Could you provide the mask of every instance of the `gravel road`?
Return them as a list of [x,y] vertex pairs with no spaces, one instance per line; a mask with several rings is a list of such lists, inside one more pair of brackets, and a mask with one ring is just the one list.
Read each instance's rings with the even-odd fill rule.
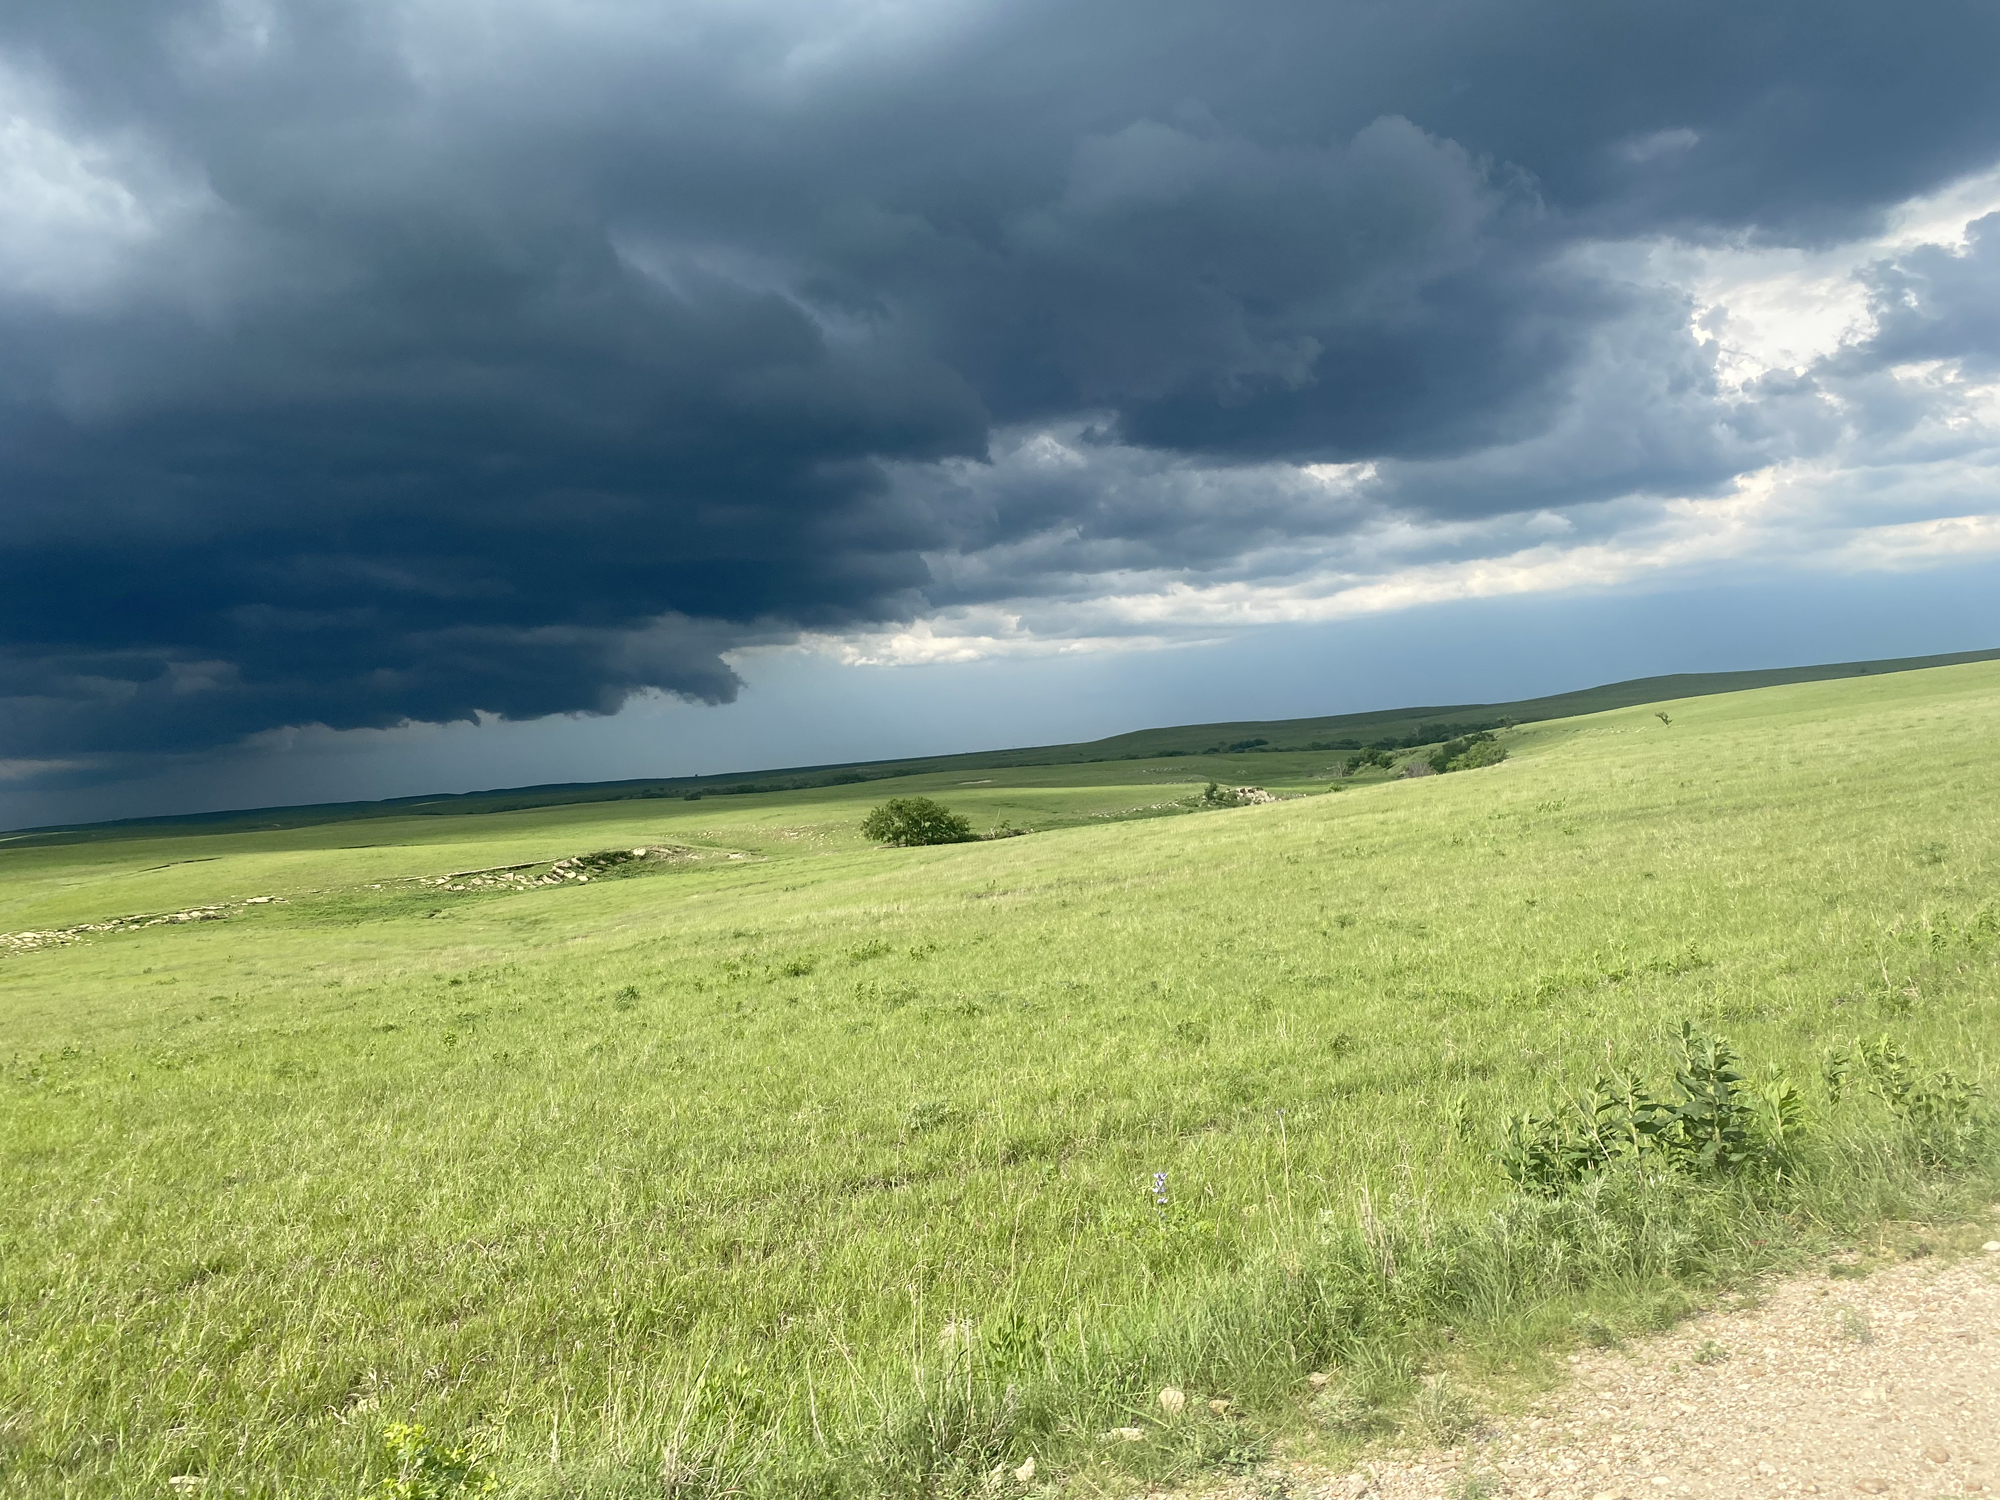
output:
[[1268,1473],[1241,1493],[1289,1496],[1292,1500],[1478,1500],[1484,1496],[1547,1500],[1676,1500],[1680,1497],[1883,1496],[1908,1500],[2000,1492],[2000,1240],[1962,1261],[1915,1260],[1855,1280],[1820,1274],[1775,1284],[1751,1308],[1705,1314],[1663,1335],[1619,1350],[1572,1356],[1573,1382],[1520,1416],[1498,1421],[1458,1448],[1378,1459],[1344,1475],[1300,1468]]

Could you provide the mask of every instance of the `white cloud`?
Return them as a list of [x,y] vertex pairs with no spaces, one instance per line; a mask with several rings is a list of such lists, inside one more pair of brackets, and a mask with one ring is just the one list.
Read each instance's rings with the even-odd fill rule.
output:
[[1861,274],[1874,264],[1922,245],[1938,245],[1957,251],[1965,247],[1969,223],[2000,209],[2000,166],[1902,204],[1887,216],[1879,235],[1820,248],[1755,245],[1691,246],[1675,242],[1655,242],[1638,248],[1651,261],[1650,272],[1666,284],[1684,286],[1694,299],[1693,328],[1698,339],[1713,346],[1724,382],[1738,389],[1774,370],[1799,373],[1874,332],[1868,288]]
[[[1664,586],[1729,570],[1908,571],[2000,552],[2000,385],[1970,377],[1956,359],[1852,370],[1837,363],[1872,334],[1870,271],[1924,245],[1963,252],[1968,223],[2000,207],[2000,167],[1901,206],[1871,238],[1819,249],[1652,243],[1592,246],[1582,256],[1639,288],[1693,309],[1692,343],[1713,357],[1713,386],[1687,396],[1687,374],[1648,363],[1643,339],[1609,334],[1562,417],[1524,442],[1428,463],[1220,466],[1119,447],[1090,419],[998,434],[991,463],[946,466],[970,523],[958,547],[932,555],[936,607],[908,627],[812,635],[801,646],[855,665],[901,666],[1083,651],[1153,649],[1215,639],[1237,630],[1411,609],[1452,600]],[[1630,421],[1635,444],[1703,440],[1741,470],[1716,488],[1619,496],[1459,519],[1411,507],[1406,497],[1446,483],[1459,487],[1557,485],[1563,462],[1582,463],[1588,429]],[[1770,377],[1797,377],[1794,395],[1774,395]],[[1659,413],[1683,401],[1680,429]],[[1049,523],[1031,524],[1044,494]]]
[[[948,608],[902,629],[807,637],[799,647],[857,666],[914,666],[975,660],[1204,644],[1242,629],[1332,621],[1456,601],[1534,594],[1584,593],[1630,586],[1650,588],[1712,576],[1717,570],[1780,567],[1840,572],[1914,569],[2000,552],[2000,512],[1873,523],[1839,517],[1853,475],[1816,465],[1790,465],[1744,475],[1728,496],[1667,501],[1611,538],[1566,545],[1549,540],[1490,555],[1369,568],[1332,553],[1290,577],[1201,580],[1161,575],[1127,577],[1095,596]],[[1422,530],[1389,528],[1353,551],[1376,557],[1436,541]],[[1893,486],[1868,497],[1877,509],[1918,502]],[[1962,476],[2000,494],[2000,467]]]
[[95,135],[76,130],[64,120],[58,94],[36,76],[0,58],[0,257],[0,296],[28,298],[71,309],[89,304],[117,288],[142,255],[207,202],[206,190],[171,173],[145,140],[131,132]]
[[[913,666],[969,662],[994,657],[1041,657],[1166,648],[1204,643],[1181,628],[1171,635],[1136,634],[1129,631],[1094,635],[1065,632],[1063,621],[1051,618],[1059,611],[1045,606],[1040,630],[1029,628],[1020,612],[982,608],[963,608],[944,611],[903,628],[841,635],[808,634],[793,647],[777,648],[805,650],[855,666]],[[728,654],[732,663],[773,648],[753,648]],[[1089,606],[1068,612],[1072,628],[1093,611]]]
[[81,760],[61,759],[10,759],[0,758],[0,782],[13,781],[26,781],[84,767],[87,763]]

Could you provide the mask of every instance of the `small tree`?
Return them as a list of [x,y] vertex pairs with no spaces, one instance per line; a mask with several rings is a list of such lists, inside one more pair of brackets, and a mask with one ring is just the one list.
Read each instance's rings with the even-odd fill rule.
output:
[[921,796],[893,798],[873,809],[860,828],[865,837],[887,844],[904,847],[961,843],[974,840],[969,820],[932,799]]

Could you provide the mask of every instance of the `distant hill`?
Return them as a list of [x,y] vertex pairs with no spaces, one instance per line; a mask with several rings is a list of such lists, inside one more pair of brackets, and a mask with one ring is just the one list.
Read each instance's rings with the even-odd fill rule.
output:
[[1676,674],[1641,678],[1515,702],[1415,706],[1313,718],[1215,723],[1144,729],[1089,742],[902,759],[781,768],[704,776],[546,785],[373,801],[293,806],[125,820],[24,830],[37,836],[14,845],[139,836],[165,829],[202,827],[239,832],[385,817],[477,815],[532,807],[647,798],[722,795],[795,790],[945,772],[1225,754],[1424,745],[1506,720],[1523,723],[1571,717],[1648,703],[1782,685],[1893,673],[2000,659],[2000,648],[1943,655],[1732,672]]

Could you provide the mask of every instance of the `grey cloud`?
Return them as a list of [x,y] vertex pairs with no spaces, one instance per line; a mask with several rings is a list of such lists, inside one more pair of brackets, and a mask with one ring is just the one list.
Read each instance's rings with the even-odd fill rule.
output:
[[1943,359],[1963,360],[1976,372],[2000,370],[2000,213],[1972,222],[1962,251],[1934,245],[1921,246],[1875,269],[1869,278],[1877,326],[1864,351],[1872,363],[1889,364]]
[[[931,7],[899,15],[864,6],[510,7],[503,15],[433,2],[25,0],[0,16],[0,59],[132,205],[127,237],[53,286],[0,257],[0,756],[194,752],[276,726],[605,712],[645,688],[725,702],[732,645],[906,617],[943,603],[1139,568],[1210,568],[1359,528],[1384,511],[1457,519],[1711,486],[1808,441],[1827,419],[1814,381],[1724,402],[1679,307],[1583,263],[1573,247],[1609,233],[1821,238],[1866,224],[1884,205],[2000,155],[1999,17],[1986,4],[1729,6],[1470,3]],[[1913,259],[1884,273],[1879,349],[1991,345],[1985,250],[1958,266]],[[1068,474],[983,461],[1036,423],[1095,435],[1094,459]],[[1329,499],[1266,466],[1325,461],[1376,463],[1374,487]],[[19,254],[86,233],[66,220]]]

